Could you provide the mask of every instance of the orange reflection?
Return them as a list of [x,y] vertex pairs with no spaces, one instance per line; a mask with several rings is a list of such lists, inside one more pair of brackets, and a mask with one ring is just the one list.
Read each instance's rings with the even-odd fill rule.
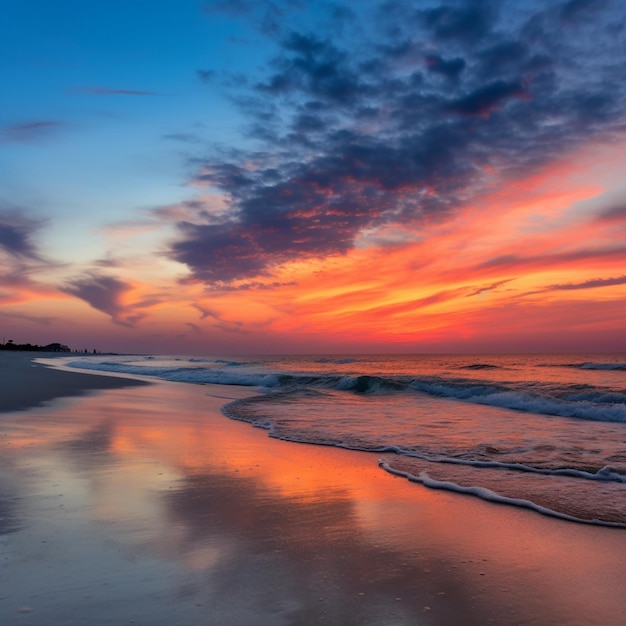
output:
[[[174,589],[196,589],[191,600],[215,607],[234,580],[249,580],[250,569],[269,562],[248,589],[256,600],[267,576],[275,576],[275,567],[284,567],[291,585],[302,584],[303,590],[290,585],[288,597],[308,598],[311,588],[327,590],[327,579],[342,604],[356,597],[374,611],[381,601],[402,602],[413,624],[426,606],[444,612],[456,600],[461,607],[478,605],[475,623],[485,623],[501,614],[502,596],[527,622],[574,622],[582,614],[613,624],[621,610],[624,563],[622,534],[550,520],[537,514],[426,489],[390,475],[377,468],[376,455],[277,441],[247,424],[231,421],[218,413],[225,396],[235,399],[247,393],[237,388],[164,384],[112,391],[3,419],[4,458],[25,471],[21,479],[32,498],[34,520],[45,515],[44,538],[66,526],[75,550],[64,552],[55,572],[85,593],[85,582],[71,577],[92,575],[101,594],[102,580],[136,581],[143,565],[151,579],[165,580]],[[245,589],[237,586],[237,603],[250,598]],[[14,442],[38,442],[38,448],[16,448]],[[156,599],[141,588],[136,597]],[[28,559],[4,567],[26,567]],[[37,601],[42,608],[44,594],[40,587]]]

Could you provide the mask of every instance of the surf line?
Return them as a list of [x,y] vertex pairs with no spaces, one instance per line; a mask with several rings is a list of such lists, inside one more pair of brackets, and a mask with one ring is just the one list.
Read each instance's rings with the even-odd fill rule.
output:
[[541,506],[528,500],[512,498],[500,495],[486,488],[473,486],[465,487],[452,482],[433,479],[424,471],[417,475],[392,468],[387,462],[379,459],[378,466],[391,474],[421,484],[428,488],[445,490],[463,494],[472,495],[493,503],[506,504],[529,509],[544,515],[567,521],[591,525],[626,529],[626,523],[614,522],[602,520],[580,518],[555,511],[546,507]]

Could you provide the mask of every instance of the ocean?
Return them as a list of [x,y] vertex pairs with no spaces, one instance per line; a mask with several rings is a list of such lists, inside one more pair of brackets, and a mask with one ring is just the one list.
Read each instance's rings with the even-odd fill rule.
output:
[[61,360],[70,368],[140,375],[185,383],[243,385],[259,393],[223,406],[224,415],[267,430],[270,436],[300,444],[317,444],[370,452],[382,470],[430,488],[450,490],[495,503],[529,508],[546,515],[582,523],[626,527],[626,355],[399,355],[222,357],[74,355]]

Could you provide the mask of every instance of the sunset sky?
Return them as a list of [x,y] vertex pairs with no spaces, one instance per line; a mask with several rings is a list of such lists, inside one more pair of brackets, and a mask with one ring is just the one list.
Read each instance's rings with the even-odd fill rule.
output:
[[0,339],[43,344],[59,341],[75,349],[192,354],[410,352],[626,351],[626,3],[622,0],[390,0],[355,3],[320,0],[57,0],[5,0],[0,10]]

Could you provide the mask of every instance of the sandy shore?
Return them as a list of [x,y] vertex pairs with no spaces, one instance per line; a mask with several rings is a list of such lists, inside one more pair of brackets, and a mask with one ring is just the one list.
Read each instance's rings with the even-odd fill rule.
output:
[[552,520],[531,512],[428,489],[391,476],[378,468],[376,455],[282,442],[268,438],[266,432],[223,417],[218,409],[227,401],[249,393],[239,388],[162,383],[129,387],[124,379],[68,373],[62,399],[32,407],[51,395],[33,393],[61,380],[56,371],[30,367],[27,359],[11,385],[28,391],[29,410],[16,394],[11,405],[23,410],[3,413],[0,419],[0,624],[8,625],[133,624],[297,625],[316,624],[375,625],[600,625],[625,623],[626,532]]
[[107,376],[94,376],[86,373],[55,370],[33,362],[35,358],[49,359],[68,355],[63,353],[0,351],[0,411],[12,411],[39,406],[46,402],[59,397],[82,395],[92,391],[145,384],[144,382],[136,381],[127,378],[123,379]]

